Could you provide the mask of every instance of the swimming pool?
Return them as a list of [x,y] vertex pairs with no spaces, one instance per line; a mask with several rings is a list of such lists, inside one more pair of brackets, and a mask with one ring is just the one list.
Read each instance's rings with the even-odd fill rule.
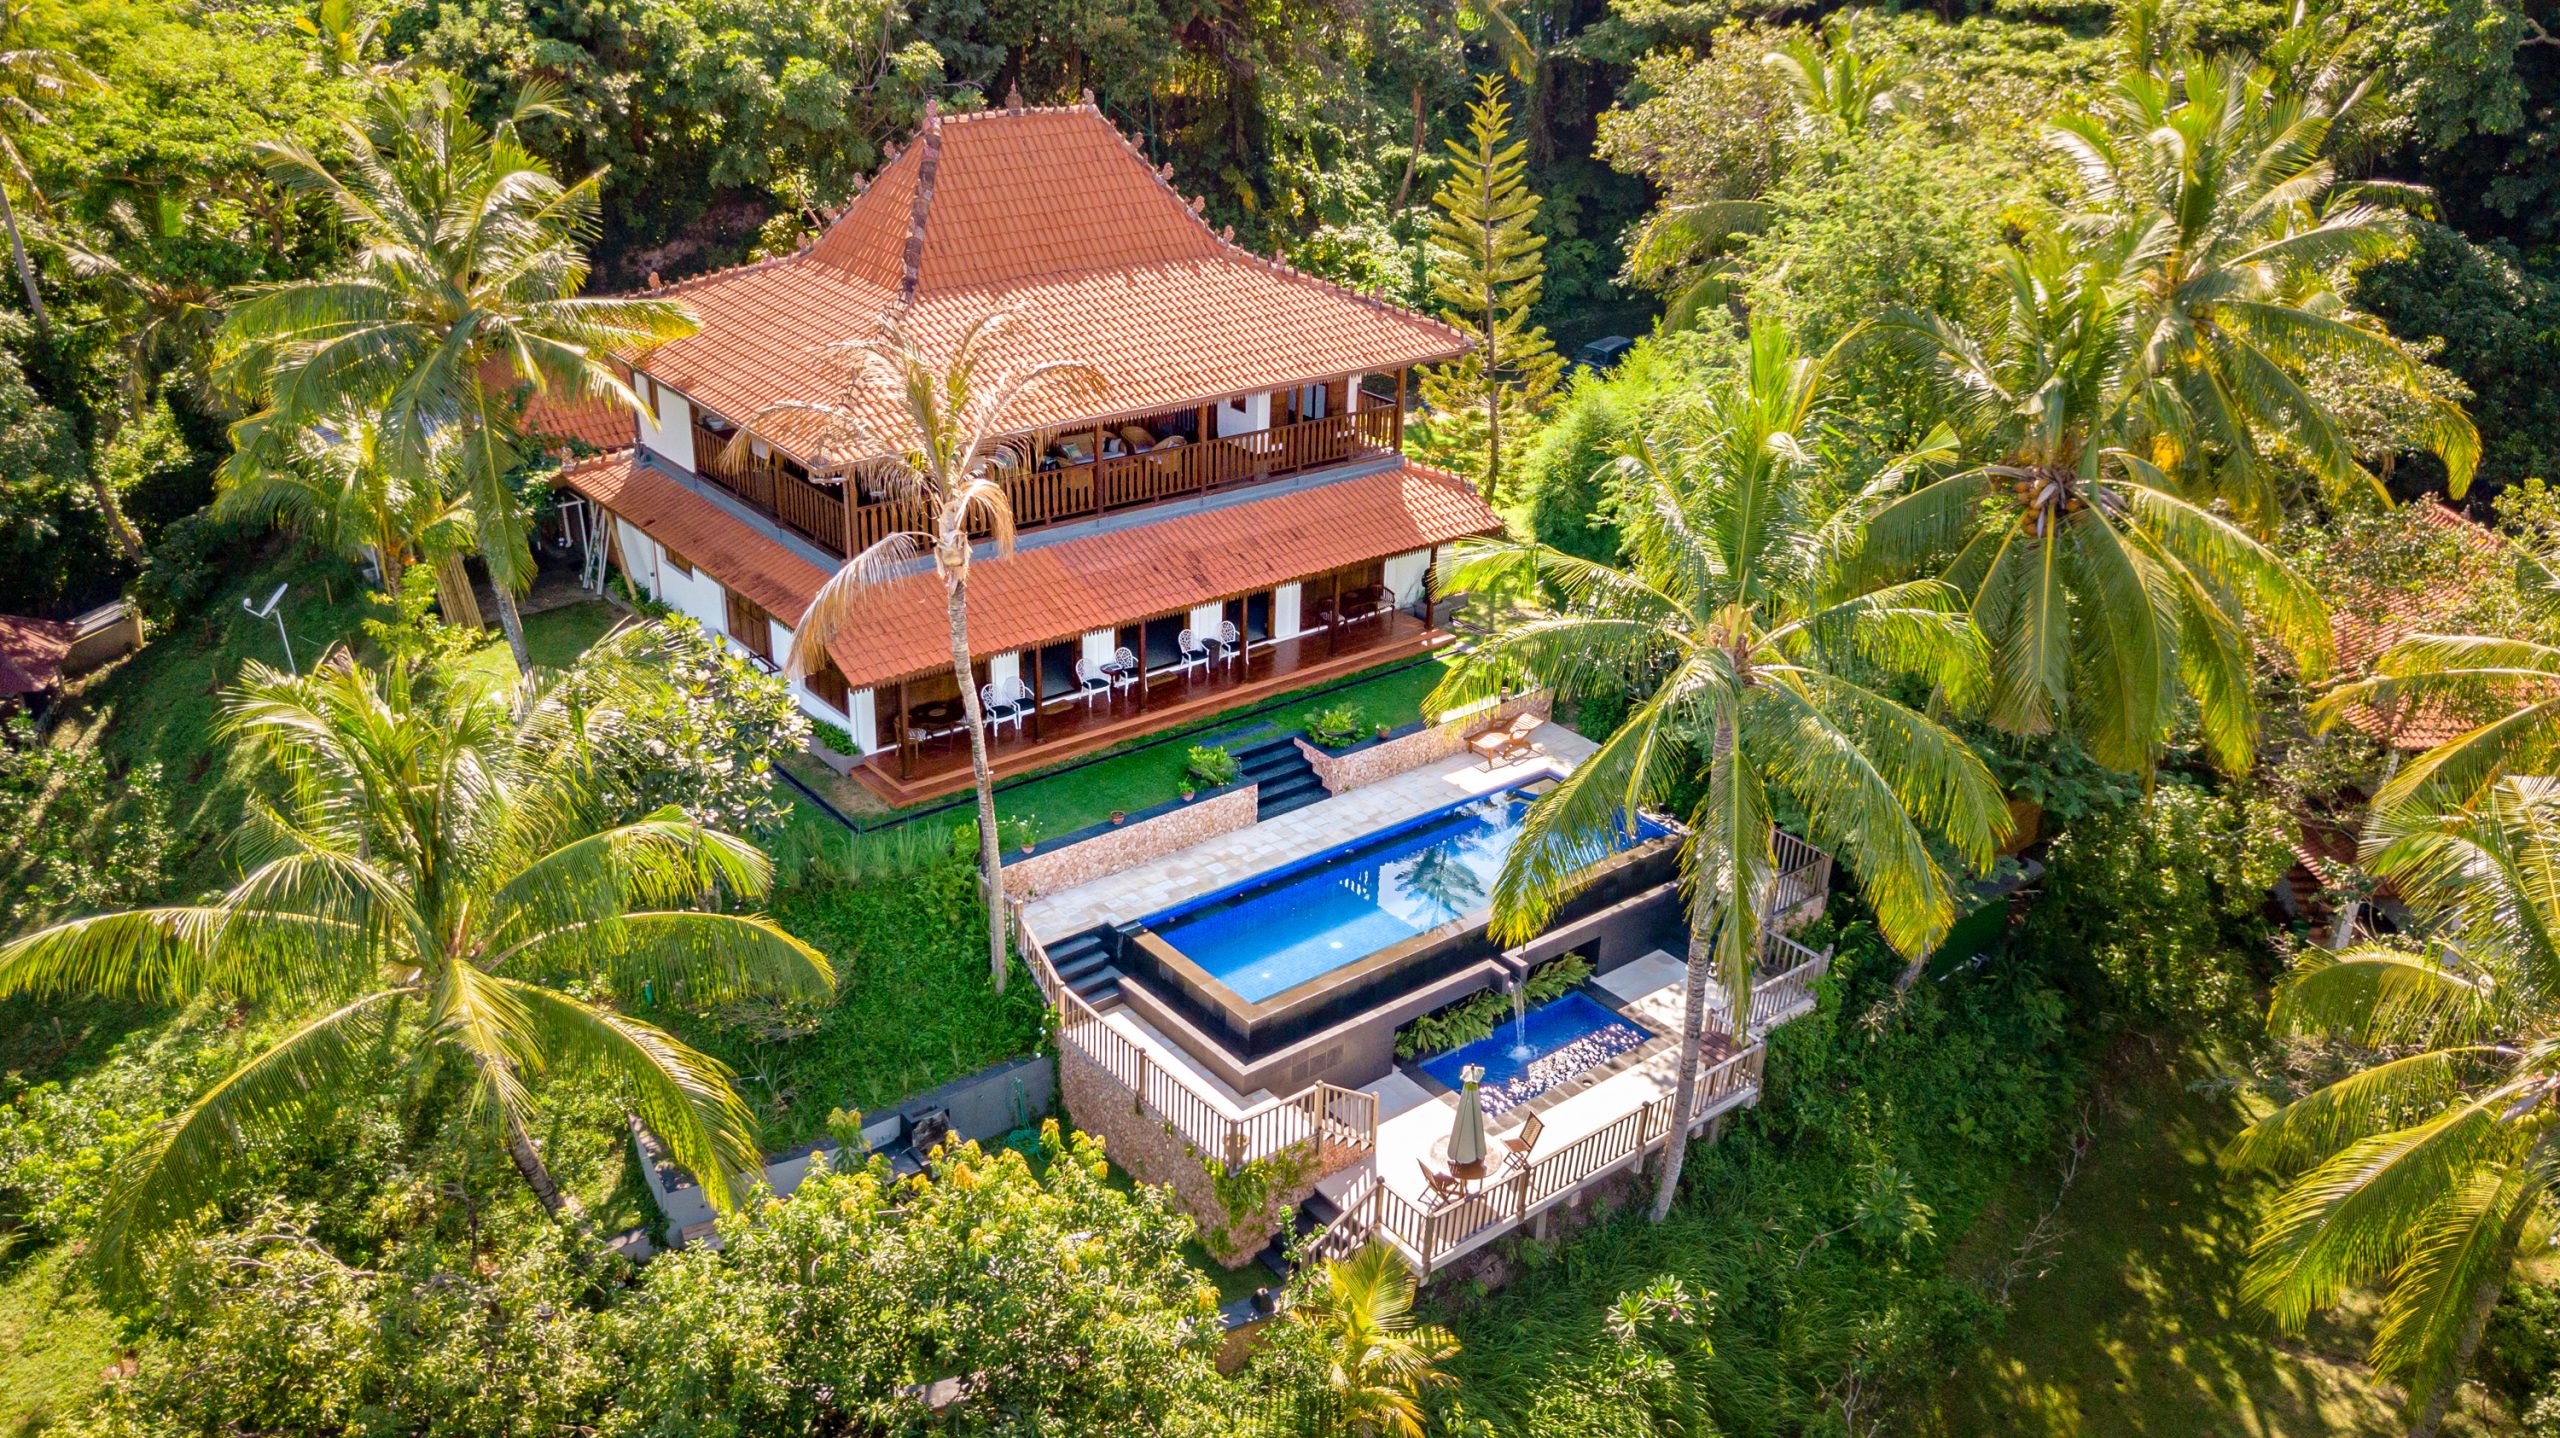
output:
[[[1459,803],[1143,921],[1145,927],[1246,1003],[1258,1003],[1485,908],[1505,859],[1517,842],[1531,799],[1515,789]],[[1615,847],[1622,850],[1669,831],[1640,817]]]
[[1461,1087],[1461,1069],[1471,1064],[1484,1066],[1480,1095],[1485,1115],[1492,1117],[1652,1039],[1652,1032],[1606,1007],[1579,990],[1526,1013],[1518,1026],[1507,1021],[1493,1034],[1425,1060],[1420,1068],[1452,1090]]

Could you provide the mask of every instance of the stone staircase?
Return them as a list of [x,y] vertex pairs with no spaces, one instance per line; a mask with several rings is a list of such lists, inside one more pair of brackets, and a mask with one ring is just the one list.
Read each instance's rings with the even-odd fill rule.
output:
[[1243,780],[1258,785],[1257,823],[1325,799],[1328,794],[1294,737],[1284,737],[1235,751]]
[[1123,974],[1112,962],[1118,951],[1117,937],[1110,926],[1096,926],[1047,947],[1048,956],[1062,983],[1100,1013],[1119,1006],[1121,1001],[1120,984]]

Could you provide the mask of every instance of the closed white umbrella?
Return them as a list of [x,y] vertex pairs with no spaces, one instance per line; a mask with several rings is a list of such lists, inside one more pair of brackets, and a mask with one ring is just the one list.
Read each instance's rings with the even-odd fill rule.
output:
[[1485,1071],[1481,1065],[1468,1065],[1461,1069],[1462,1087],[1459,1095],[1455,1121],[1447,1154],[1454,1170],[1480,1168],[1486,1157],[1485,1127],[1480,1095],[1480,1083]]

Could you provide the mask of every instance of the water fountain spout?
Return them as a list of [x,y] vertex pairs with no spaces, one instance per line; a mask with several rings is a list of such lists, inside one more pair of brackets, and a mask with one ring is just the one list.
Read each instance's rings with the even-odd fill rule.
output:
[[1509,1052],[1509,1056],[1516,1059],[1522,1059],[1532,1056],[1533,1051],[1525,1039],[1525,984],[1515,980],[1505,979],[1504,986],[1510,995],[1514,1012],[1514,1044]]

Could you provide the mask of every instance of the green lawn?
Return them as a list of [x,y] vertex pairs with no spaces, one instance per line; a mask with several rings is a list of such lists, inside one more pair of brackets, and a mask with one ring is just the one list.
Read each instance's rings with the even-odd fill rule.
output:
[[354,639],[368,610],[359,578],[339,560],[303,558],[290,546],[211,598],[199,613],[153,635],[141,650],[75,685],[53,742],[70,746],[95,746],[116,771],[129,774],[145,763],[159,763],[175,840],[169,857],[172,893],[189,897],[224,880],[227,842],[239,828],[243,791],[224,770],[216,738],[222,691],[237,681],[242,665],[251,659],[282,669],[285,656],[274,621],[254,619],[240,607],[244,597],[262,603],[280,582],[288,586],[281,608],[297,664],[309,666],[333,643]]
[[[567,667],[629,614],[603,600],[590,600],[524,615],[527,649],[537,667],[555,669]],[[492,627],[487,641],[453,669],[457,677],[475,677],[488,682],[504,682],[513,676],[513,659],[500,633]]]
[[[1946,1382],[1919,1433],[1955,1438],[1994,1433],[2040,1438],[2243,1435],[2247,1438],[2380,1438],[2405,1432],[2397,1389],[2377,1381],[2361,1361],[2371,1317],[2361,1313],[2317,1324],[2300,1338],[2279,1333],[2237,1293],[2262,1185],[2233,1180],[2216,1155],[2265,1103],[2206,1063],[2113,1077],[2111,1109],[2097,1121],[2097,1138],[2060,1212],[2064,1235],[2041,1278],[2025,1278],[2003,1332]],[[2472,1384],[2444,1431],[2452,1436],[2519,1432],[2494,1399]],[[2040,1166],[2037,1183],[2014,1197],[2005,1231],[2013,1238],[2050,1199],[2055,1171]]]
[[98,1388],[101,1370],[116,1360],[120,1344],[116,1322],[96,1305],[90,1287],[74,1268],[77,1260],[66,1247],[54,1247],[17,1259],[0,1259],[0,1384],[0,1438],[16,1438],[41,1432],[53,1421],[81,1407]]

